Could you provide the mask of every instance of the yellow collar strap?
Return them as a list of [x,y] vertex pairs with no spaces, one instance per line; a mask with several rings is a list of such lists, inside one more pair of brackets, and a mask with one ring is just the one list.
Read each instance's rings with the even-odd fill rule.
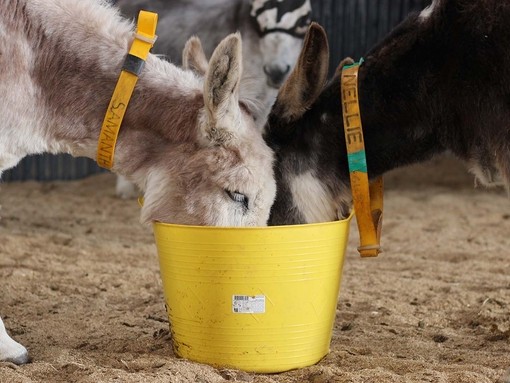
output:
[[140,11],[138,21],[137,28],[132,45],[125,60],[117,83],[108,107],[102,126],[98,142],[97,153],[97,162],[99,166],[110,170],[113,166],[115,148],[118,135],[127,107],[139,76],[150,51],[157,37],[155,33],[158,17],[156,13],[144,11]]
[[381,252],[380,239],[382,224],[383,202],[383,181],[381,176],[369,184],[362,125],[358,94],[358,72],[361,62],[343,67],[341,74],[341,90],[343,121],[349,167],[353,202],[360,238],[359,254],[363,257],[375,257]]

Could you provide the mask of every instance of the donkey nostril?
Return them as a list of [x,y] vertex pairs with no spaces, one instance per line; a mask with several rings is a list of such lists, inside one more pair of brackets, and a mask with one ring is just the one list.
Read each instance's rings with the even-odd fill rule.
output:
[[267,65],[263,67],[264,73],[266,74],[270,81],[270,85],[277,86],[281,85],[281,84],[290,70],[290,66],[288,65],[284,68],[279,67],[275,66],[272,67]]
[[273,68],[266,65],[264,65],[263,68],[264,73],[270,78],[272,77],[272,74],[274,70]]

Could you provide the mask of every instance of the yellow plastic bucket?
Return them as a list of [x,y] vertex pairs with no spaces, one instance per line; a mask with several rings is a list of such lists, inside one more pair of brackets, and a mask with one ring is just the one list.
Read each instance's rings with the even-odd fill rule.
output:
[[345,252],[352,215],[345,220],[318,224],[248,228],[231,228],[188,226],[160,223],[154,223],[155,238],[159,256],[161,273],[174,350],[178,356],[194,361],[220,367],[234,368],[252,372],[269,373],[279,372],[314,365],[328,353],[335,316]]

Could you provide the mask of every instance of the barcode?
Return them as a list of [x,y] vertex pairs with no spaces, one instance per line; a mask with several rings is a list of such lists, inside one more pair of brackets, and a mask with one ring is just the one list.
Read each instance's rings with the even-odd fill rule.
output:
[[260,314],[265,313],[265,295],[257,295],[253,296],[245,295],[232,295],[232,310],[234,313],[249,314]]

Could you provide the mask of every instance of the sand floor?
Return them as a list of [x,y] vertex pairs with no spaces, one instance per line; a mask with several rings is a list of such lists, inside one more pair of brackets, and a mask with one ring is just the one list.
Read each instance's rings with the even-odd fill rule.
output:
[[396,171],[386,176],[386,203],[383,234],[384,253],[376,259],[362,259],[356,254],[357,233],[353,224],[345,267],[330,354],[315,366],[279,374],[267,375],[215,368],[177,358],[172,352],[159,275],[157,256],[151,230],[138,222],[139,209],[135,200],[125,201],[114,198],[114,176],[104,174],[73,182],[0,184],[0,312],[10,333],[29,348],[33,362],[20,367],[0,362],[0,383],[29,382],[176,382],[217,383],[221,382],[294,383],[302,382],[383,383],[442,382],[461,383],[510,382],[510,200],[505,191],[477,188],[464,166],[446,156],[425,164]]

